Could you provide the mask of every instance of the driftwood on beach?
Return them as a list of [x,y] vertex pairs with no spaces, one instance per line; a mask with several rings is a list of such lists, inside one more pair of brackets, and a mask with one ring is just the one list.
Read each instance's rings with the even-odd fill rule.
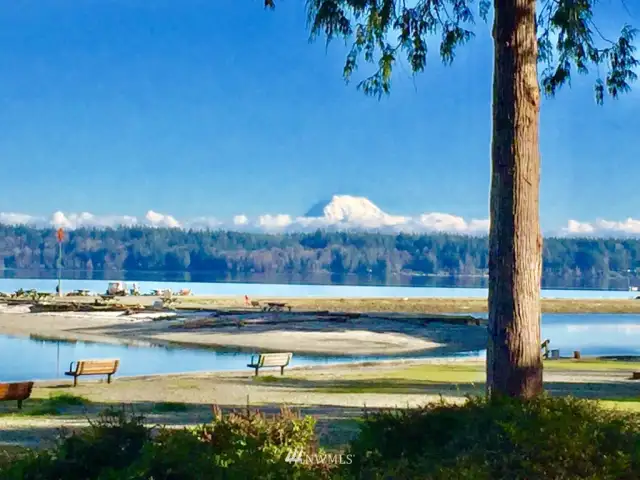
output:
[[[310,312],[273,316],[269,315],[251,316],[234,311],[230,312],[219,313],[213,316],[188,320],[178,324],[170,325],[169,328],[178,329],[200,329],[259,326],[321,322],[334,323],[344,323],[360,319],[369,320],[392,321],[414,325],[426,325],[434,323],[439,323],[455,325],[474,325],[479,326],[487,321],[469,315],[459,316],[447,316],[439,315],[427,316],[423,315],[391,316],[371,314],[338,313],[334,312],[329,314]],[[250,313],[256,315],[256,311]]]
[[101,304],[79,303],[72,302],[70,303],[38,303],[30,305],[30,313],[57,312],[122,312],[127,314],[143,312],[147,309],[143,306],[139,306],[115,304]]
[[296,316],[294,317],[284,318],[280,317],[270,318],[260,317],[262,318],[243,318],[237,317],[231,320],[218,320],[214,318],[202,318],[186,321],[180,324],[169,325],[169,328],[182,329],[217,328],[255,326],[261,326],[283,324],[294,324],[324,321],[347,322],[349,318],[337,316],[319,318],[315,317],[304,317]]

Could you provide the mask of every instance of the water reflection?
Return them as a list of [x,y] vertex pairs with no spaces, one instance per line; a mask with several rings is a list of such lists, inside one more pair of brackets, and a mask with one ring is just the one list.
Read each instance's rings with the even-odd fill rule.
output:
[[603,314],[581,315],[556,314],[543,316],[542,332],[545,338],[551,339],[551,348],[560,349],[562,355],[570,355],[573,350],[580,350],[583,355],[640,355],[640,315],[621,315]]
[[[375,286],[351,285],[331,285],[248,283],[200,283],[194,282],[187,285],[194,295],[238,296],[279,297],[290,298],[294,297],[375,298],[385,297],[404,298],[436,297],[445,298],[487,298],[487,288],[445,287]],[[606,290],[543,290],[541,294],[543,298],[615,298],[634,299],[638,292]],[[25,290],[33,289],[43,292],[55,292],[56,282],[48,279],[0,279],[0,292],[12,292],[21,288]],[[86,290],[102,293],[107,289],[107,282],[102,280],[75,280],[71,279],[62,281],[63,291]],[[185,287],[183,282],[138,281],[139,289],[144,293],[167,288],[177,291]]]
[[[62,370],[73,361],[84,359],[118,358],[122,361],[118,374],[126,376],[211,371],[246,370],[250,357],[257,352],[251,349],[237,350],[210,347],[204,348],[188,348],[156,345],[152,348],[142,346],[58,340],[50,337],[39,337],[33,338],[5,336],[0,335],[0,381],[12,381],[30,379],[51,379],[64,377]],[[294,355],[291,366],[300,366],[359,361],[367,361],[394,358],[393,356],[361,356],[357,357],[305,355]],[[432,351],[424,355],[433,355]]]
[[[288,274],[240,273],[208,271],[137,271],[65,270],[62,275],[64,280],[108,282],[116,280],[146,282],[170,282],[219,283],[313,285],[421,287],[434,288],[487,288],[488,277],[484,275],[412,275],[401,273],[395,273],[386,275],[358,274],[333,274],[326,272],[317,272],[305,274]],[[629,282],[625,276],[610,277],[601,275],[589,276],[544,275],[542,279],[542,288],[547,289],[628,290]],[[11,269],[2,269],[0,273],[0,279],[13,280],[22,280],[39,279],[51,281],[56,279],[57,272],[53,270]]]
[[[36,335],[31,338],[0,336],[0,381],[13,381],[23,379],[45,379],[62,378],[62,370],[72,361],[90,358],[121,358],[120,375],[140,375],[208,371],[244,370],[255,350],[247,349],[242,351],[218,348],[188,348],[160,346],[153,348],[141,346],[68,341]],[[544,314],[542,321],[542,336],[551,340],[551,348],[560,350],[562,356],[570,356],[574,350],[580,350],[584,356],[629,355],[640,355],[640,315],[634,314],[623,315],[605,314]],[[423,356],[452,356],[445,351],[431,351],[410,355],[344,357],[308,355],[294,355],[291,366],[296,366],[378,360],[401,357],[412,358]],[[485,352],[466,352],[454,356],[484,356]]]
[[[640,315],[636,314],[542,314],[541,339],[550,339],[550,349],[559,349],[561,356],[571,356],[574,350],[579,350],[583,356],[611,356],[640,355]],[[487,313],[475,313],[474,316],[487,318]]]

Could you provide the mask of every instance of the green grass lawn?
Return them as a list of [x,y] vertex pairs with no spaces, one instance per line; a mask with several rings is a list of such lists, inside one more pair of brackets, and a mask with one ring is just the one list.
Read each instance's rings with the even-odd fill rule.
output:
[[625,370],[630,372],[640,370],[640,361],[626,361],[611,359],[584,358],[579,360],[571,359],[545,360],[543,368],[551,370],[575,370],[608,371],[606,370],[616,371]]
[[[263,380],[266,382],[289,382],[292,387],[308,388],[325,393],[398,394],[422,394],[452,396],[483,395],[486,375],[484,362],[474,362],[456,365],[434,364],[413,365],[380,371],[357,372],[330,379],[274,379]],[[640,394],[640,380],[637,389],[633,383],[610,384],[606,382],[596,383],[587,380],[583,383],[573,383],[559,380],[547,383],[548,389],[555,395],[573,395],[588,398],[600,398],[599,391],[608,402],[618,401],[619,396],[622,408],[629,410],[639,398],[628,398],[637,390]],[[587,358],[579,360],[571,359],[550,360],[544,361],[544,367],[547,371],[557,373],[586,372],[613,373],[640,371],[640,362],[624,360]],[[617,406],[613,402],[606,405]]]
[[88,406],[91,402],[83,397],[67,393],[60,393],[58,394],[52,394],[47,398],[30,398],[24,401],[22,409],[17,409],[14,402],[7,402],[11,405],[4,405],[0,413],[1,416],[53,416],[62,414],[66,410],[70,408]]
[[392,379],[413,380],[425,380],[433,382],[460,383],[471,383],[484,382],[485,378],[485,364],[480,362],[476,363],[461,365],[444,365],[430,364],[409,366],[402,369],[391,371],[385,374],[384,378]]
[[629,399],[607,400],[600,400],[599,403],[602,407],[624,411],[635,412],[640,413],[640,399],[637,398],[633,399]]

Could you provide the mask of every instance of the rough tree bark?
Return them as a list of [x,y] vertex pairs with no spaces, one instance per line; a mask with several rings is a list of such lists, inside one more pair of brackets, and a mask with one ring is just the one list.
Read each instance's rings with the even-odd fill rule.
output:
[[487,389],[491,396],[507,395],[513,397],[530,398],[542,392],[542,363],[540,349],[540,307],[541,253],[542,241],[539,224],[539,179],[540,175],[539,128],[540,93],[537,75],[536,0],[494,0],[495,12],[493,29],[494,45],[492,172],[491,176],[489,254],[489,341],[487,357]]

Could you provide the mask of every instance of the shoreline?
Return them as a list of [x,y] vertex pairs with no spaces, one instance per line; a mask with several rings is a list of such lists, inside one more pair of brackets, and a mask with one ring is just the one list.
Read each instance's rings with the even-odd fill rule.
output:
[[[433,366],[441,366],[456,365],[473,366],[484,365],[485,358],[478,356],[470,356],[468,357],[432,357],[367,360],[344,363],[331,363],[312,365],[291,366],[286,368],[283,379],[287,379],[287,373],[295,375],[309,373],[320,376],[345,371],[354,367],[368,369],[382,372],[386,369],[428,365]],[[169,380],[215,378],[255,378],[250,368],[241,370],[209,370],[130,375],[115,374],[112,378],[112,383],[119,380],[134,381],[139,381],[163,379]],[[72,377],[62,376],[58,378],[47,378],[43,379],[33,378],[28,379],[35,382],[41,387],[47,387],[53,385],[59,385],[61,381],[73,381]],[[280,376],[278,369],[266,369],[257,377],[258,379],[275,375]],[[81,381],[98,384],[103,383],[100,378],[80,377]],[[583,357],[588,360],[592,357]]]
[[[250,300],[258,302],[262,305],[269,302],[285,303],[298,311],[357,313],[373,314],[378,313],[445,315],[452,314],[463,315],[486,314],[488,310],[487,299],[472,297],[359,297],[300,297],[252,296]],[[629,292],[634,298],[620,299],[566,298],[541,298],[541,313],[556,313],[577,314],[581,313],[640,314],[640,299],[635,298],[637,292]],[[174,308],[178,310],[202,310],[211,311],[219,309],[247,309],[243,296],[219,295],[192,295],[188,296],[174,296]],[[140,305],[148,307],[161,298],[157,296],[144,295],[117,297],[116,302],[123,305]],[[47,303],[64,303],[73,302],[82,304],[93,303],[97,297],[93,296],[67,296],[59,298],[53,296],[47,299]],[[25,299],[18,302],[29,304],[31,300]],[[7,298],[0,298],[0,303],[7,300]]]
[[[436,297],[412,298],[383,297],[375,298],[347,298],[331,297],[321,298],[255,297],[251,299],[262,303],[272,301],[282,302],[291,305],[293,309],[353,313],[390,313],[401,314],[405,313],[474,315],[488,313],[487,298],[440,298]],[[565,313],[569,314],[588,313],[640,313],[640,300],[632,299],[541,299],[541,313]],[[243,308],[243,299],[239,297],[189,296],[187,297],[177,297],[176,308],[196,308],[200,307],[219,308]]]

